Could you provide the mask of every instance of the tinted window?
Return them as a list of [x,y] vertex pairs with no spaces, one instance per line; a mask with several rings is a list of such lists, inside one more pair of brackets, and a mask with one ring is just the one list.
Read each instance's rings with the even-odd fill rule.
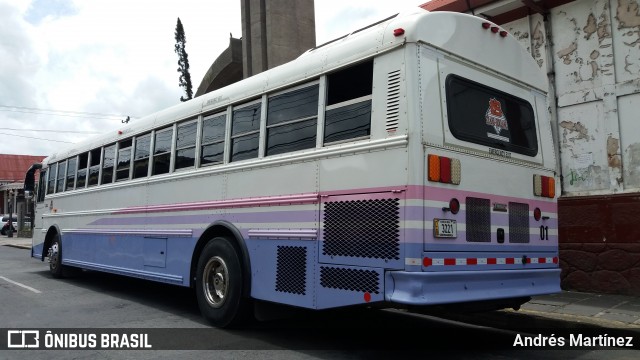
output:
[[202,136],[201,157],[200,162],[202,166],[211,164],[222,163],[224,159],[224,144],[225,136],[226,114],[222,113],[205,117],[203,120]]
[[68,160],[67,171],[67,177],[65,191],[73,190],[75,187],[75,181],[77,162],[77,158],[72,158]]
[[267,134],[266,155],[271,155],[316,147],[316,134],[319,86],[314,85],[278,95],[269,98],[267,116]]
[[116,177],[116,181],[124,180],[129,179],[129,175],[131,156],[131,148],[132,142],[130,139],[120,142],[119,146],[117,162]]
[[462,140],[515,152],[530,156],[535,156],[538,150],[535,125],[535,120],[532,106],[524,100],[503,92],[454,75],[448,75],[446,82],[447,111],[450,130],[455,137]]
[[66,161],[63,161],[58,163],[58,170],[57,179],[56,192],[60,192],[64,191],[65,177],[66,165]]
[[113,182],[113,178],[115,161],[115,151],[116,145],[114,144],[104,148],[104,155],[102,165],[103,166],[102,173],[102,180],[101,184],[107,184]]
[[330,142],[339,141],[348,139],[361,137],[370,135],[371,107],[371,100],[366,101],[332,109],[326,111],[325,118],[325,127],[324,142]]
[[101,156],[101,149],[95,149],[90,152],[91,157],[90,161],[91,165],[89,168],[88,182],[88,186],[98,185],[99,180],[99,176]]
[[148,172],[149,158],[150,154],[151,134],[146,134],[141,136],[136,137],[135,146],[133,178],[147,177]]
[[83,153],[78,156],[78,167],[76,184],[76,188],[84,188],[86,184],[86,180],[88,161],[88,153]]
[[175,169],[179,169],[183,168],[192,167],[195,165],[195,150],[197,130],[197,122],[193,121],[188,123],[179,124],[177,128],[176,150]]
[[153,155],[153,165],[152,174],[155,175],[167,173],[170,171],[171,145],[173,133],[173,128],[168,128],[166,129],[160,130],[155,133],[155,139]]
[[231,161],[236,161],[258,157],[259,143],[259,135],[261,112],[261,101],[248,106],[234,109],[232,117],[232,126],[231,157]]
[[51,194],[55,192],[55,186],[56,182],[55,182],[58,163],[51,165],[48,172],[48,181],[47,194]]
[[327,76],[327,105],[325,113],[324,143],[339,141],[370,136],[372,83],[373,73],[373,61],[369,61],[341,70]]

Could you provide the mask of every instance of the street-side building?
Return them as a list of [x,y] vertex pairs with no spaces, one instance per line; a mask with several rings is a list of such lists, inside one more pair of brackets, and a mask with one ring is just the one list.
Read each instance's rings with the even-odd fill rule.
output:
[[549,113],[554,126],[560,167],[562,195],[559,199],[559,234],[563,289],[640,295],[640,172],[640,0],[546,0],[535,2],[528,0],[434,0],[420,6],[431,11],[459,11],[486,18],[500,25],[519,40],[549,77]]
[[23,190],[25,174],[32,164],[42,161],[46,156],[0,154],[0,215],[12,213],[19,219],[18,224],[23,223],[21,220],[29,217]]

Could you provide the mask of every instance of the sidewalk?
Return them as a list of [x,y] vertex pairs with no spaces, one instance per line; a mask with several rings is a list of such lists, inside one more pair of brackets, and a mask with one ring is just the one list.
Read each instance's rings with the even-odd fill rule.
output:
[[[518,313],[522,313],[562,320],[584,323],[613,328],[627,328],[640,329],[640,297],[618,295],[587,293],[567,291],[556,294],[536,296],[530,301],[522,306]],[[31,239],[14,237],[0,236],[0,246],[7,246],[25,249],[31,249]]]

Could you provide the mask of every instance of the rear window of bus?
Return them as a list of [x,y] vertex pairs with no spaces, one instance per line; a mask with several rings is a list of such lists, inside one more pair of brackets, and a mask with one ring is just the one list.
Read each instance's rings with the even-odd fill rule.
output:
[[446,80],[447,111],[450,130],[455,137],[462,140],[518,153],[529,156],[535,156],[538,151],[534,112],[530,103],[522,99],[500,91],[454,75],[449,75]]

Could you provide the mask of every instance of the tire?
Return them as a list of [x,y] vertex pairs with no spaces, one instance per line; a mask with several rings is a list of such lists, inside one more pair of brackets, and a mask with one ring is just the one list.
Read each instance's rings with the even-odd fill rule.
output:
[[234,327],[244,323],[248,316],[248,300],[243,298],[242,292],[244,277],[239,257],[235,249],[229,240],[221,236],[210,241],[204,248],[198,260],[196,279],[196,294],[199,307],[202,314],[211,324],[217,327]]
[[48,252],[49,262],[49,268],[51,275],[55,278],[61,278],[64,276],[63,271],[63,266],[61,262],[62,258],[62,245],[59,233],[54,235],[54,236]]

